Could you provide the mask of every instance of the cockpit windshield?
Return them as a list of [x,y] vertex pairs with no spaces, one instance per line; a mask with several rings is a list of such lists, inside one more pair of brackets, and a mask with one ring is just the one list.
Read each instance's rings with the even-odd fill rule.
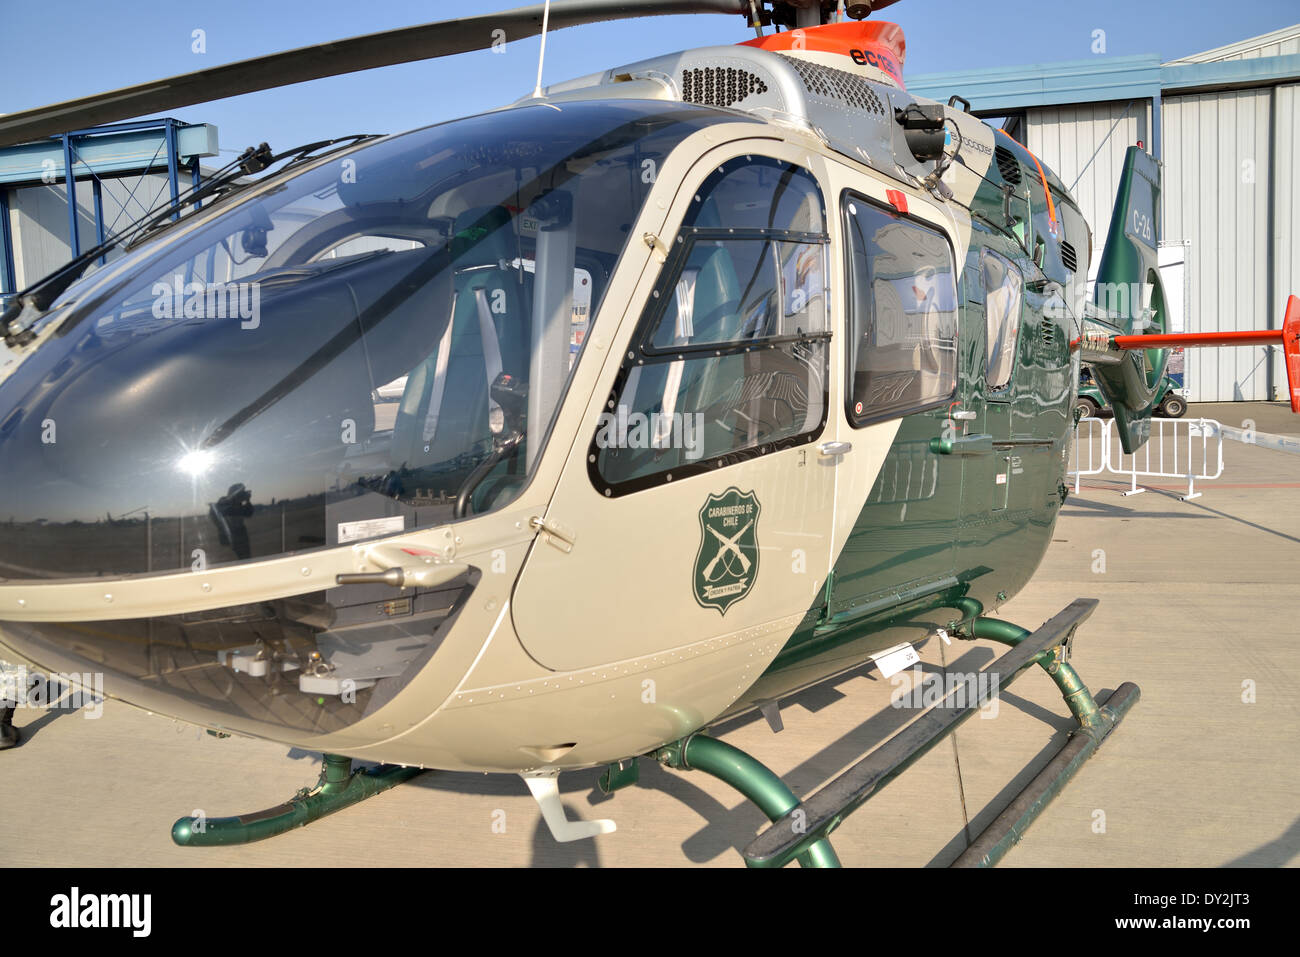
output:
[[371,143],[267,181],[149,242],[69,288],[51,308],[52,335],[0,385],[0,578],[25,579],[173,571],[268,557],[439,524],[504,506],[525,486],[619,256],[665,158],[684,137],[727,115],[678,104],[623,101],[526,107],[472,117]]

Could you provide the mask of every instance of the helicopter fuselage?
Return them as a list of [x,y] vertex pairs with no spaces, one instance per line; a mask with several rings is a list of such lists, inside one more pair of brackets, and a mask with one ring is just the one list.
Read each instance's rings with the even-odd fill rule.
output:
[[[714,722],[927,638],[1018,593],[1043,559],[1064,496],[1079,359],[1071,349],[1088,271],[1088,228],[1065,188],[1024,149],[958,109],[944,109],[945,158],[919,159],[896,110],[918,102],[895,85],[829,65],[828,54],[716,48],[556,86],[542,98],[473,120],[485,131],[525,129],[492,139],[429,192],[395,137],[313,161],[185,222],[80,282],[29,343],[0,355],[0,448],[15,484],[53,492],[15,498],[0,566],[0,643],[51,672],[106,671],[109,695],[207,727],[358,758],[447,769],[506,771],[593,766],[644,753]],[[229,261],[261,265],[238,279],[260,285],[261,316],[244,326],[131,313],[131,291],[175,274],[169,251],[202,244],[205,228],[249,244]],[[538,146],[550,112],[582,118],[595,104],[624,111],[563,156]],[[316,174],[324,212],[272,218],[240,215]],[[393,166],[367,179],[368,153],[388,143]],[[673,125],[672,141],[656,146],[628,132]],[[166,454],[130,433],[166,432]],[[791,110],[793,90],[830,112]],[[172,338],[134,365],[119,358]],[[265,465],[276,449],[300,471]],[[315,328],[341,308],[339,332]],[[743,101],[785,95],[783,109]]]

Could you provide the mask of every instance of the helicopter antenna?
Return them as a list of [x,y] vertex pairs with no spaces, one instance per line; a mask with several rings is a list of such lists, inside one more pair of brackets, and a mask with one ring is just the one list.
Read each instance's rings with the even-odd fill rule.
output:
[[545,0],[541,36],[541,45],[539,55],[539,60],[537,80],[533,96],[539,98],[542,96],[542,78],[546,44],[546,38],[548,29],[550,0]]

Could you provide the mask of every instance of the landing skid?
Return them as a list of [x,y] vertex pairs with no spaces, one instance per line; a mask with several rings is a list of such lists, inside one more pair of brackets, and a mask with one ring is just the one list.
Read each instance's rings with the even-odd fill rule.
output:
[[249,843],[273,837],[360,802],[423,773],[423,769],[388,765],[352,771],[352,758],[325,753],[317,785],[312,788],[303,788],[289,801],[263,811],[226,818],[183,817],[172,828],[172,840],[180,846],[219,846]]
[[[781,867],[793,860],[804,866],[838,866],[828,836],[851,814],[987,703],[987,684],[977,681],[978,695],[958,687],[905,728],[803,802],[799,802],[774,773],[748,755],[705,735],[695,734],[658,750],[654,756],[669,768],[701,770],[720,778],[758,805],[773,823],[742,852],[747,867]],[[1076,628],[1097,608],[1097,600],[1079,598],[1033,633],[1009,623],[982,617],[982,606],[970,599],[963,599],[968,623],[950,629],[954,636],[968,640],[982,638],[1013,646],[984,673],[998,677],[994,688],[1004,687],[1035,663],[1053,677],[1078,725],[1063,748],[993,823],[974,840],[953,866],[992,866],[1000,860],[1138,700],[1140,691],[1132,682],[1121,685],[1100,707],[1067,660]]]

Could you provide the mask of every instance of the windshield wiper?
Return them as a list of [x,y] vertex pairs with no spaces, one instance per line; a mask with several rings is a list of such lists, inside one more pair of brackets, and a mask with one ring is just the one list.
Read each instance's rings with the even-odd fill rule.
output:
[[[80,277],[91,263],[122,243],[127,249],[175,222],[170,219],[182,210],[224,191],[225,195],[252,184],[236,184],[239,178],[261,172],[278,162],[289,159],[286,169],[311,157],[321,148],[341,143],[350,144],[372,138],[378,134],[354,134],[344,137],[310,143],[275,155],[265,141],[257,147],[248,147],[233,161],[210,175],[199,184],[174,202],[170,200],[133,221],[103,242],[84,252],[16,296],[0,317],[5,343],[11,346],[23,345],[32,338],[30,327],[63,291]],[[24,314],[28,314],[28,321],[20,321]]]
[[175,208],[169,203],[149,215],[147,222],[137,221],[138,225],[126,229],[119,236],[134,228],[136,233],[126,240],[124,248],[129,249],[169,228],[177,222],[169,217],[180,207],[194,204],[219,192],[224,198],[253,184],[233,182],[241,176],[254,174],[284,160],[289,159],[281,172],[309,159],[315,158],[314,154],[324,147],[342,143],[349,144],[377,136],[377,134],[354,134],[349,136],[315,142],[273,155],[265,142],[254,150],[250,147],[235,161],[240,167],[226,174],[224,169],[203,182],[199,188],[179,200]]

